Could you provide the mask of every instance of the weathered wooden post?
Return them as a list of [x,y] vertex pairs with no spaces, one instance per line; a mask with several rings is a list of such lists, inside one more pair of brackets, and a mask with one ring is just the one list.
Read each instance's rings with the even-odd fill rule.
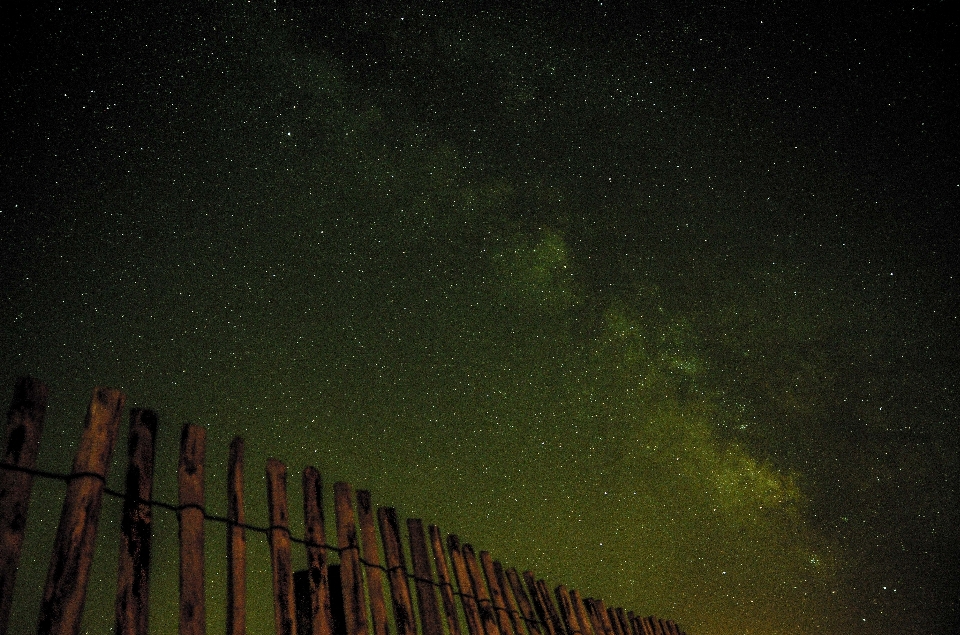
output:
[[578,590],[570,590],[570,597],[574,612],[580,624],[582,632],[586,635],[605,635],[601,632],[597,633],[594,628],[590,618],[583,599]]
[[421,519],[407,519],[407,526],[412,565],[414,574],[423,635],[443,635],[442,624],[439,611],[423,525]]
[[95,545],[97,527],[101,511],[102,496],[125,402],[125,396],[120,391],[106,388],[96,388],[90,403],[63,506],[41,604],[37,631],[39,635],[74,635],[78,634]]
[[438,526],[430,525],[428,529],[430,535],[431,543],[439,584],[441,599],[443,604],[446,624],[449,635],[461,635],[458,614],[455,602],[454,591],[443,546],[442,534]]
[[484,629],[480,614],[478,603],[468,571],[460,541],[457,535],[452,534],[448,536],[448,545],[450,557],[460,594],[462,607],[467,624],[469,635],[484,635]]
[[187,423],[182,429],[178,470],[180,573],[180,596],[179,635],[205,635],[204,554],[204,469],[206,430]]
[[495,560],[493,563],[493,571],[500,589],[505,606],[506,617],[509,619],[513,633],[517,635],[527,635],[527,630],[522,624],[523,618],[502,564]]
[[358,490],[356,494],[357,500],[357,514],[360,527],[360,542],[367,584],[367,590],[370,606],[374,635],[390,635],[383,589],[383,578],[375,529],[370,491],[364,490]]
[[243,478],[244,444],[242,438],[236,437],[231,441],[228,467],[227,492],[227,584],[226,635],[246,635],[246,561],[245,518]]
[[307,467],[303,473],[303,498],[307,548],[307,564],[309,575],[310,603],[309,620],[312,625],[312,635],[333,635],[333,618],[331,606],[330,585],[326,543],[326,534],[322,498],[322,482],[320,473],[313,467]]
[[363,577],[361,567],[355,516],[352,504],[352,493],[350,485],[344,482],[337,482],[334,487],[336,520],[337,524],[338,544],[340,550],[340,569],[346,629],[347,635],[369,635],[363,586]]
[[568,635],[585,635],[575,611],[568,590],[565,585],[560,585],[555,588],[555,592],[561,616],[565,624]]
[[276,635],[296,635],[295,604],[291,558],[291,543],[290,539],[286,481],[286,466],[276,459],[270,458],[267,462],[266,473],[268,506],[270,523],[269,540],[271,556],[272,583],[274,599],[275,631]]
[[529,598],[523,587],[523,585],[519,575],[515,568],[510,568],[506,570],[506,575],[526,625],[529,635],[542,635],[542,628]]
[[115,635],[147,635],[149,606],[149,574],[151,547],[152,513],[149,502],[152,495],[157,418],[153,410],[135,409],[130,412],[130,426],[128,440],[128,465],[124,503],[121,522],[121,532],[115,612]]
[[481,551],[479,555],[481,567],[486,578],[490,596],[491,608],[500,633],[504,635],[521,635],[514,632],[512,624],[507,613],[503,592],[500,587],[493,565],[493,560],[488,551]]
[[398,635],[417,635],[416,622],[407,577],[405,558],[403,552],[398,519],[395,508],[380,507],[378,511],[378,520],[391,591],[392,604]]
[[[10,469],[0,469],[0,635],[6,635],[16,578],[23,542],[33,478],[29,472]],[[47,387],[37,379],[26,377],[16,381],[13,397],[8,411],[3,464],[29,471],[35,468],[46,409]]]

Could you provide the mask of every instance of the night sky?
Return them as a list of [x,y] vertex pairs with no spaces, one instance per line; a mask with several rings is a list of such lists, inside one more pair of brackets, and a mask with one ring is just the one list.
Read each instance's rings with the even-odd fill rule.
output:
[[[420,517],[516,568],[632,611],[675,619],[691,635],[735,633],[947,633],[958,627],[958,347],[956,234],[948,222],[960,199],[957,121],[959,30],[945,3],[745,3],[736,7],[656,1],[632,8],[623,3],[303,2],[291,3],[122,3],[100,9],[43,3],[4,19],[0,73],[0,386],[8,404],[16,376],[36,375],[52,389],[39,467],[67,472],[93,386],[121,387],[130,405],[155,408],[160,420],[155,497],[175,503],[179,427],[188,420],[208,429],[208,511],[224,514],[227,447],[234,434],[246,438],[248,520],[266,525],[264,463],[272,455],[289,465],[292,509],[300,509],[299,472],[316,465],[327,485],[343,479],[407,517]],[[64,485],[37,481],[11,632],[32,633]],[[176,517],[156,510],[151,627],[158,634],[177,629]],[[112,629],[117,539],[103,535],[84,624],[90,634]],[[251,533],[250,633],[272,629],[266,538]],[[223,632],[223,527],[208,523],[208,633]],[[109,482],[121,489],[126,461],[122,435]],[[115,531],[120,504],[109,499],[102,526]]]

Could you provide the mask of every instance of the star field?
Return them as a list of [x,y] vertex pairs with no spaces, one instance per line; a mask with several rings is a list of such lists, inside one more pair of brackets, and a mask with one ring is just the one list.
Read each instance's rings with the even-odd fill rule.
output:
[[[20,14],[5,28],[0,209],[0,352],[7,391],[19,375],[39,376],[52,388],[40,468],[68,470],[85,405],[94,385],[121,387],[132,405],[154,408],[160,417],[155,498],[175,502],[177,431],[186,420],[208,429],[208,511],[222,515],[228,442],[237,434],[246,440],[248,519],[265,525],[263,463],[276,456],[296,475],[306,465],[372,493],[374,502],[435,524],[510,565],[630,610],[672,618],[688,633],[946,633],[957,624],[956,282],[949,214],[956,209],[955,22],[944,18],[942,4],[846,9],[761,4],[751,9],[651,5],[641,10],[606,2],[494,7],[479,3],[257,3],[85,9],[44,5]],[[32,632],[61,485],[37,482],[11,633]],[[169,633],[176,625],[176,517],[156,512],[155,567],[151,630]],[[83,629],[100,633],[112,626],[116,545],[103,533]],[[251,538],[250,632],[270,629],[269,566],[265,539]],[[208,629],[223,623],[223,534],[208,526]],[[109,482],[121,485],[125,458],[118,450]],[[108,500],[102,525],[116,524],[120,504]]]

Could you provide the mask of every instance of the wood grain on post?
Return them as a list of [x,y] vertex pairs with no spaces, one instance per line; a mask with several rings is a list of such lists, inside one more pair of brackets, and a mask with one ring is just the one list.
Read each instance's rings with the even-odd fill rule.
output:
[[510,568],[506,570],[506,575],[523,618],[529,635],[542,635],[543,631],[542,627],[534,608],[524,588],[519,575],[515,568]]
[[485,635],[501,635],[488,590],[476,556],[471,545],[465,544],[462,548],[462,553],[477,601],[481,621]]
[[41,604],[37,635],[74,635],[78,633],[95,546],[97,525],[100,517],[103,492],[125,402],[125,396],[120,391],[106,388],[96,388],[90,403],[65,497]]
[[676,624],[673,620],[667,619],[665,621],[668,632],[672,635],[679,635],[679,630]]
[[[33,475],[27,472],[0,468],[0,634],[6,634],[26,525]],[[46,385],[34,378],[24,377],[16,381],[13,397],[7,415],[4,455],[2,459],[4,464],[28,470],[35,469],[46,409],[48,391]]]
[[606,608],[606,618],[609,622],[612,628],[614,635],[625,635],[617,618],[614,608]]
[[383,577],[373,517],[372,505],[370,492],[365,490],[358,490],[356,494],[357,500],[357,514],[360,527],[360,543],[366,576],[368,597],[370,604],[374,635],[389,635],[389,627],[383,588]]
[[[596,601],[592,598],[587,598],[582,600],[586,610],[587,618],[595,635],[608,635],[605,630],[597,608]],[[577,595],[579,598],[579,593]]]
[[507,610],[504,594],[501,588],[493,566],[493,560],[488,551],[481,550],[479,554],[480,563],[483,573],[486,579],[489,592],[492,611],[498,627],[498,631],[504,635],[520,635],[515,632]]
[[584,635],[604,635],[602,632],[598,633],[594,630],[592,621],[590,617],[584,601],[578,590],[570,590],[570,598],[572,602],[573,608]]
[[452,534],[447,537],[450,557],[458,587],[460,591],[461,603],[466,621],[469,635],[485,635],[477,600],[467,568],[464,556],[458,536]]
[[340,482],[334,484],[335,503],[338,543],[340,550],[340,574],[341,578],[346,630],[346,635],[369,635],[365,599],[355,516],[352,501],[352,489],[348,483]]
[[333,635],[333,619],[331,606],[327,548],[322,497],[322,482],[320,473],[313,467],[307,467],[303,473],[303,498],[307,548],[307,564],[309,575],[310,603],[310,622],[312,626],[312,635]]
[[630,628],[629,633],[632,635],[642,635],[642,631],[637,629],[638,624],[636,620],[636,614],[632,611],[627,611],[626,616],[627,622]]
[[543,580],[536,580],[535,583],[544,606],[549,620],[553,624],[555,631],[558,635],[563,635],[565,631],[563,622],[560,617],[547,586]]
[[603,600],[598,600],[597,604],[604,627],[605,632],[611,635],[617,635],[618,632],[612,621],[608,610]]
[[429,531],[439,585],[440,594],[444,609],[447,631],[451,635],[461,635],[458,613],[455,602],[454,591],[443,546],[442,533],[437,525],[429,525]]
[[289,512],[287,500],[286,466],[277,459],[268,458],[266,467],[267,493],[270,527],[268,534],[271,554],[272,581],[274,601],[275,631],[276,635],[296,635],[296,625],[295,604],[291,558],[291,544],[289,526]]
[[421,519],[408,519],[407,524],[411,558],[414,576],[423,635],[443,635],[442,624],[437,601],[434,583],[423,525]]
[[555,592],[561,616],[565,624],[568,635],[584,635],[567,588],[563,585],[560,585],[555,588]]
[[402,546],[398,517],[395,509],[380,507],[377,514],[390,586],[393,611],[398,635],[417,635],[416,623],[408,581],[405,559]]
[[551,619],[546,606],[541,595],[540,587],[536,584],[536,580],[532,571],[526,570],[522,575],[525,583],[535,612],[539,621],[547,635],[565,635],[561,632],[558,632],[557,626]]
[[618,620],[621,627],[621,632],[625,635],[632,635],[629,622],[627,619],[625,611],[622,607],[616,607],[614,612]]
[[239,437],[235,437],[230,443],[227,484],[227,590],[226,635],[246,635],[246,556],[244,492],[243,483],[244,441]]
[[504,569],[502,565],[499,561],[493,561],[493,568],[496,579],[502,595],[503,601],[505,606],[506,616],[510,623],[512,631],[516,635],[527,635],[527,631],[523,624],[523,616],[520,611]]
[[128,468],[126,478],[125,498],[122,515],[115,614],[115,635],[146,635],[148,631],[149,573],[151,546],[152,512],[149,502],[152,492],[157,422],[156,414],[152,410],[135,409],[130,412],[130,426],[128,440]]
[[180,591],[179,635],[204,635],[206,626],[205,613],[204,574],[204,471],[206,430],[197,426],[188,423],[182,428],[178,476],[179,499]]

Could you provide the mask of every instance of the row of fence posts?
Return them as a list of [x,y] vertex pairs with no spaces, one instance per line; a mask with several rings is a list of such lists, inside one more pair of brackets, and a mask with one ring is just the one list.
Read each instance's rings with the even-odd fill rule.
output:
[[[290,534],[285,464],[268,458],[266,470],[274,610],[276,635],[391,635],[383,587],[386,574],[396,635],[461,635],[461,615],[469,635],[682,635],[674,621],[638,616],[561,586],[555,588],[556,605],[544,581],[502,565],[483,550],[478,555],[455,535],[448,535],[445,548],[439,527],[411,518],[406,523],[413,574],[407,569],[397,514],[393,508],[381,507],[375,511],[381,543],[379,548],[370,493],[341,482],[334,485],[337,546],[327,545],[320,472],[309,466],[303,472],[304,538],[295,538]],[[157,416],[148,409],[132,409],[129,417],[128,460],[122,517],[115,613],[117,635],[147,634],[152,506],[176,508],[179,524],[180,635],[204,635],[206,627],[204,587],[204,520],[221,520],[227,527],[226,635],[246,635],[246,530],[258,529],[247,524],[244,510],[242,438],[235,438],[230,446],[227,485],[227,518],[206,515],[204,481],[205,429],[187,423],[182,430],[178,471],[178,503],[175,507],[151,500]],[[41,603],[37,635],[75,635],[79,632],[107,475],[125,404],[125,395],[114,389],[96,388],[89,406],[71,475],[63,475],[67,487]],[[23,378],[17,382],[7,420],[6,445],[0,479],[0,635],[6,635],[34,475],[53,476],[35,470],[46,407],[47,387],[37,379]],[[291,554],[293,541],[306,545],[307,570],[293,572]],[[413,606],[409,580],[413,580],[418,608]],[[339,553],[339,566],[329,562],[329,552]]]

